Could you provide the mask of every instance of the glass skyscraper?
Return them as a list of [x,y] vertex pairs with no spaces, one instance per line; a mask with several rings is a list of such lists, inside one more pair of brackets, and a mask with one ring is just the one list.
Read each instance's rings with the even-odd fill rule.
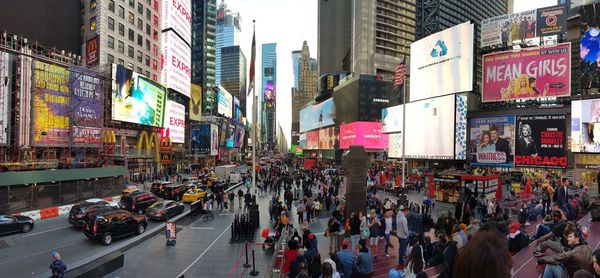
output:
[[221,48],[238,45],[240,40],[241,30],[241,18],[239,13],[234,13],[229,10],[223,1],[217,10],[217,15],[216,20],[217,24],[216,29],[216,77],[216,84],[221,85]]
[[293,66],[294,82],[294,87],[297,91],[298,87],[298,83],[300,71],[299,65],[300,67],[301,51],[302,50],[295,50],[297,51],[292,51],[292,62]]
[[200,85],[205,92],[215,86],[215,41],[216,19],[216,0],[192,0],[192,83]]
[[262,90],[260,94],[262,112],[261,127],[261,141],[266,144],[270,148],[274,148],[276,141],[276,105],[275,107],[276,99],[276,94],[277,90],[276,83],[277,62],[276,43],[268,43],[262,45],[262,64],[261,68],[262,80]]

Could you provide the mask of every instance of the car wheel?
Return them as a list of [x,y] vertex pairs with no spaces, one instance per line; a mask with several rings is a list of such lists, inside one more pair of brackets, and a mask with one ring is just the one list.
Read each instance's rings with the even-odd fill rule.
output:
[[137,235],[143,234],[145,231],[145,227],[146,229],[145,225],[141,224],[140,223],[137,227],[136,232]]
[[30,224],[24,224],[22,228],[22,232],[25,233],[27,233],[31,231],[32,227],[32,225]]
[[100,241],[101,241],[101,244],[107,246],[111,244],[113,240],[113,238],[111,234],[109,233],[107,233],[103,235]]

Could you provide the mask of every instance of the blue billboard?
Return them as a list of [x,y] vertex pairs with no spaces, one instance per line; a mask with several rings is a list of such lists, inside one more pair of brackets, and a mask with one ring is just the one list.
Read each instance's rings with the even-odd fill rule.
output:
[[334,124],[335,116],[335,108],[333,98],[331,98],[318,104],[312,105],[306,107],[300,111],[300,125],[299,129],[300,133],[329,126]]

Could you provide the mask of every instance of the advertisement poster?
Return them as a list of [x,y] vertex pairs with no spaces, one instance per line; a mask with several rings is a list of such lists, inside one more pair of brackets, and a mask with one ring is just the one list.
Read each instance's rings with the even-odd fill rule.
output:
[[508,51],[483,55],[483,102],[504,101],[520,99],[530,99],[544,97],[557,97],[570,96],[570,79],[571,67],[570,56],[571,50],[569,42],[555,45],[523,49],[516,51]]
[[470,22],[465,22],[426,37],[411,44],[410,51],[411,55],[410,78],[410,102],[454,93],[471,91],[473,83],[473,48],[474,26]]
[[195,84],[191,84],[190,104],[189,105],[190,109],[189,116],[190,120],[197,121],[201,121],[202,119],[202,87],[198,85]]
[[219,127],[215,124],[210,124],[210,154],[211,156],[218,155],[219,147]]
[[264,94],[264,100],[267,101],[275,101],[275,90],[272,79],[268,81],[266,81],[266,84]]
[[166,87],[179,92],[188,97],[190,96],[191,70],[191,48],[184,42],[172,31],[162,32],[161,41],[162,39],[161,72],[161,83],[166,85]]
[[[12,78],[7,78],[4,83],[0,83],[0,146],[8,143],[10,119],[12,116],[10,110],[10,96],[11,94],[10,89],[12,86],[11,82]],[[11,76],[11,66],[10,61],[11,55],[8,53],[0,51],[0,77],[5,76]]]
[[86,65],[90,66],[98,62],[99,58],[99,36],[95,36],[95,37],[91,39],[86,42]]
[[600,153],[600,99],[590,99],[586,100],[574,100],[571,104],[571,152]]
[[185,106],[176,102],[168,100],[166,103],[165,111],[164,128],[167,129],[172,143],[184,143],[185,135]]
[[402,132],[403,105],[402,104],[395,106],[382,109],[382,114],[381,118],[382,126],[382,133]]
[[566,5],[560,5],[558,6],[548,7],[537,9],[536,36],[540,37],[545,36],[556,35],[561,34],[566,32],[568,14]]
[[218,113],[228,118],[232,118],[232,107],[233,101],[232,96],[227,90],[220,86],[219,85],[218,96]]
[[335,148],[336,142],[338,139],[338,133],[335,127],[331,127],[327,128],[321,129],[319,131],[319,148],[317,149],[324,150],[331,150]]
[[235,131],[236,127],[233,125],[229,125],[227,133],[226,146],[228,148],[233,148],[235,144]]
[[319,145],[319,131],[317,130],[313,131],[310,131],[306,133],[306,148],[304,149],[314,150],[318,149]]
[[33,95],[34,99],[33,108],[33,123],[34,127],[33,140],[33,144],[39,146],[63,146],[69,144],[69,133],[70,125],[69,116],[70,104],[69,81],[69,73],[68,69],[58,66],[36,61],[35,64],[35,86]]
[[[166,1],[162,1],[162,11],[161,16],[162,26],[161,30],[171,29],[184,39],[187,44],[191,44],[191,40],[192,34],[191,30],[192,26],[192,6],[190,0],[170,0]],[[163,34],[167,32],[163,32]]]
[[352,122],[354,123],[345,124],[340,126],[340,133],[339,138],[340,144],[339,149],[348,149],[352,145],[359,145],[364,146],[365,149],[385,149],[388,145],[388,135],[381,132],[381,122]]
[[[513,44],[513,42],[520,42],[526,39],[536,38],[536,23],[537,15],[536,10],[530,10],[519,13],[511,14],[506,14],[482,20],[481,25],[481,47],[493,46],[498,45],[508,46]],[[566,21],[564,23],[566,27]]]
[[388,134],[388,146],[387,150],[389,159],[390,158],[402,158],[402,133],[392,133]]
[[236,130],[235,145],[234,147],[238,148],[243,146],[244,139],[245,133],[245,129],[240,127],[237,127]]
[[303,133],[299,135],[299,142],[298,142],[300,147],[302,148],[306,148],[307,146],[306,133]]
[[233,98],[233,122],[237,124],[239,124],[243,121],[241,121],[242,113],[241,115],[240,101],[235,95]]
[[513,167],[515,150],[514,146],[515,132],[515,116],[499,116],[501,117],[477,118],[471,119],[470,134],[470,151],[471,165],[477,166]]
[[163,127],[163,120],[166,97],[166,89],[161,85],[129,69],[127,69],[122,65],[113,64],[112,69],[113,74],[112,113],[112,120],[134,123],[156,127]]
[[459,160],[466,160],[467,145],[466,141],[467,129],[467,94],[455,94],[456,100],[455,109],[456,113],[455,118],[455,155],[454,159]]
[[333,98],[329,98],[329,99],[318,104],[306,107],[300,111],[300,123],[299,132],[303,133],[307,131],[320,128],[329,126],[334,124],[335,116],[335,108]]
[[517,130],[515,145],[515,166],[550,167],[554,167],[563,168],[567,166],[567,158],[565,150],[566,138],[565,115],[530,115],[526,116],[517,116],[516,120]]
[[579,7],[579,13],[580,17],[579,21],[581,22],[580,27],[580,48],[579,71],[581,75],[577,78],[573,78],[578,80],[582,89],[591,88],[600,88],[600,64],[596,61],[600,61],[600,2]]
[[71,102],[73,142],[76,144],[92,144],[97,145],[101,144],[102,137],[103,113],[103,82],[96,72],[88,70],[82,68],[72,67],[70,76],[71,92]]

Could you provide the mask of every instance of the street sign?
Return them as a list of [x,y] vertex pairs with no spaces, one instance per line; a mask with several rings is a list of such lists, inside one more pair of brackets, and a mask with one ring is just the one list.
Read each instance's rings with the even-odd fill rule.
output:
[[176,223],[174,222],[165,222],[165,224],[166,236],[167,240],[175,240],[176,238]]

